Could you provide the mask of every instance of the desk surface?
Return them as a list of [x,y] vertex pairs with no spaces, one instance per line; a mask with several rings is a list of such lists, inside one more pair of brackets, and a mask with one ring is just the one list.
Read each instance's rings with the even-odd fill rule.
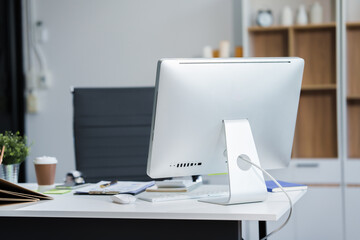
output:
[[[176,219],[181,220],[185,219],[192,220],[236,220],[277,221],[289,208],[289,204],[286,196],[282,193],[270,193],[266,201],[258,203],[242,204],[227,206],[199,202],[196,200],[186,200],[156,203],[146,202],[138,199],[134,204],[117,204],[112,202],[109,196],[73,195],[71,192],[63,195],[52,195],[55,200],[46,200],[35,203],[16,204],[0,207],[0,217],[54,217],[59,218],[63,217],[74,218],[100,218],[135,219]],[[291,191],[289,194],[294,204],[304,195],[306,191]],[[34,185],[29,184],[25,184],[24,187],[34,188]]]

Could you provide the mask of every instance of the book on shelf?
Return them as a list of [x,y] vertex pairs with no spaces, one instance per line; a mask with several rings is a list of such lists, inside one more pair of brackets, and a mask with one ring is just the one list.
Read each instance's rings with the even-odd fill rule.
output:
[[148,192],[188,192],[196,188],[201,185],[201,182],[193,182],[190,180],[167,180],[163,181],[159,181],[155,183],[157,184],[145,190]]
[[[307,190],[307,186],[302,184],[294,183],[287,182],[278,180],[278,183],[282,186],[285,191],[292,191],[303,190]],[[268,193],[269,192],[282,192],[282,190],[278,187],[274,181],[268,180],[270,181],[266,181],[266,185]]]
[[7,181],[3,179],[0,179],[0,205],[1,205],[26,202],[36,202],[42,200],[52,200],[53,198],[51,197],[35,191],[22,187],[21,186]]

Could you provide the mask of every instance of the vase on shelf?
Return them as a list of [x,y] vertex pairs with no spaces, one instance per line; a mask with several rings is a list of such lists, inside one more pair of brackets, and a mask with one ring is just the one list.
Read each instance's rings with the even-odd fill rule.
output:
[[322,23],[323,21],[323,12],[322,7],[319,2],[315,2],[312,6],[310,12],[310,19],[311,23],[316,24]]
[[304,25],[308,23],[308,19],[306,10],[305,5],[300,5],[299,8],[297,16],[296,23],[300,25]]
[[293,16],[291,8],[289,6],[285,6],[282,11],[281,22],[282,25],[285,26],[289,26],[293,24]]
[[18,164],[7,164],[9,165],[2,164],[1,167],[1,178],[7,181],[17,184],[18,182],[19,171],[20,163],[16,163]]

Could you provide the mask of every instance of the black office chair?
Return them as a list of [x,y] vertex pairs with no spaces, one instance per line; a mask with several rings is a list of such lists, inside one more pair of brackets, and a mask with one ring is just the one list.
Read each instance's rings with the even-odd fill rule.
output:
[[154,87],[142,87],[140,88],[74,88],[73,92],[74,120],[74,129],[76,168],[83,173],[86,182],[97,182],[101,180],[121,180],[144,181],[151,180],[146,174],[146,168],[149,145],[154,95]]

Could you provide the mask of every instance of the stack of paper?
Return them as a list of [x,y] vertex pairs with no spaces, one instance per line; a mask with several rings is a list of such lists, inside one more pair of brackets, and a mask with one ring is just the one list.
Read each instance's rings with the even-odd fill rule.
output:
[[153,181],[145,182],[123,181],[119,181],[114,184],[109,184],[112,182],[108,181],[101,181],[96,184],[81,188],[77,190],[76,190],[75,194],[85,194],[106,195],[112,195],[124,193],[131,194],[137,194],[143,191],[147,188],[152,186],[156,183]]

